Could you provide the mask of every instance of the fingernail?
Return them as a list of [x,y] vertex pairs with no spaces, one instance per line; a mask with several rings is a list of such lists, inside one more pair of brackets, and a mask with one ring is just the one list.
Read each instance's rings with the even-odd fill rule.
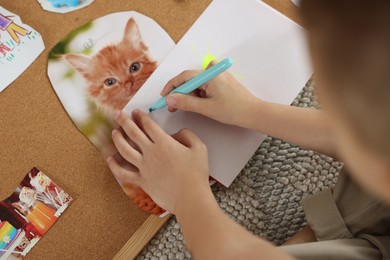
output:
[[122,111],[118,110],[114,112],[114,118],[116,121],[119,117],[121,113],[121,112]]
[[112,131],[112,135],[113,135],[117,132],[119,131],[117,129],[113,129]]
[[110,162],[112,159],[112,157],[110,156],[106,159],[107,163],[111,163]]
[[175,98],[171,96],[168,96],[166,99],[166,103],[167,103],[169,107],[176,108],[177,108],[177,103]]

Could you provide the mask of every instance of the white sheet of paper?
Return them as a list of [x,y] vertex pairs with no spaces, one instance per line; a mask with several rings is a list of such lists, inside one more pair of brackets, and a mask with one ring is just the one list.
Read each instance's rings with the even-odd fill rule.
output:
[[[159,93],[167,81],[184,70],[191,69],[200,69],[205,56],[211,54],[220,60],[224,58],[233,58],[236,62],[229,71],[237,76],[238,80],[258,97],[268,101],[283,104],[290,104],[307,82],[311,75],[311,69],[305,41],[305,36],[302,28],[261,1],[251,0],[214,0],[150,78],[143,87],[123,110],[128,114],[137,107],[146,111],[159,97]],[[224,185],[228,187],[236,177],[259,146],[265,140],[265,135],[237,127],[224,125],[199,115],[180,111],[172,114],[165,109],[150,113],[154,120],[164,129],[171,134],[183,128],[188,128],[195,132],[206,144],[208,148],[211,176]],[[261,120],[260,116],[252,120]],[[190,166],[195,169],[196,165]]]
[[0,69],[1,73],[0,80],[0,92],[6,88],[10,84],[34,61],[45,48],[41,35],[28,25],[22,23],[21,19],[17,15],[12,13],[0,6]]

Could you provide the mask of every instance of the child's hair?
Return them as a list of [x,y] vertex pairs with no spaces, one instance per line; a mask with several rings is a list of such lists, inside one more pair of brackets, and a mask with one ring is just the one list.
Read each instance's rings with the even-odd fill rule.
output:
[[327,89],[339,110],[353,128],[358,138],[375,151],[390,156],[390,11],[390,0],[361,0],[357,1],[345,0],[303,0],[301,5],[305,27],[308,29],[309,46],[313,55],[313,60],[315,67],[328,84]]

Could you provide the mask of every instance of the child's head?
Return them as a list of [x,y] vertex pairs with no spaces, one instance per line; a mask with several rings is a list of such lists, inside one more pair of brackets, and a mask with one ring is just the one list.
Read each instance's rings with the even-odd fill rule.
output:
[[366,188],[390,201],[390,57],[390,1],[384,0],[351,1],[346,0],[302,0],[302,9],[305,25],[309,32],[308,36],[318,88],[319,98],[325,108],[331,112],[336,127],[341,156],[356,179]]

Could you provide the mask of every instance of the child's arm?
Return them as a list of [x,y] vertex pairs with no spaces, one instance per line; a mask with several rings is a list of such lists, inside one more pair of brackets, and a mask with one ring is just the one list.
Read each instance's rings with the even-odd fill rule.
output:
[[337,158],[337,154],[336,139],[334,134],[331,120],[325,111],[313,109],[296,107],[270,103],[259,100],[257,105],[253,107],[252,116],[257,120],[253,120],[246,126],[249,128],[303,147]]
[[176,212],[176,216],[183,232],[186,244],[195,259],[261,259],[263,260],[268,259],[289,260],[293,258],[282,252],[270,243],[252,234],[226,216],[217,204],[210,190],[202,192],[190,189],[193,193],[192,198],[183,202]]
[[116,120],[131,141],[127,141],[122,132],[117,130],[113,130],[113,140],[120,154],[129,163],[125,165],[121,164],[114,158],[108,158],[109,167],[119,180],[133,183],[139,186],[147,192],[157,204],[176,215],[183,231],[186,242],[195,259],[274,259],[287,260],[292,258],[267,242],[251,234],[228,218],[218,206],[212,194],[208,181],[209,172],[207,151],[206,147],[197,136],[188,130],[183,130],[171,137],[162,130],[149,116],[142,112],[134,111],[131,119],[119,111],[115,116]]
[[[334,136],[331,121],[325,112],[320,110],[300,108],[276,104],[269,103],[259,99],[254,96],[231,75],[228,73],[224,73],[219,76],[204,86],[198,91],[192,95],[172,94],[167,96],[167,103],[172,111],[177,109],[199,113],[226,124],[236,125],[242,127],[252,129],[265,134],[332,156],[337,156]],[[185,71],[168,82],[161,93],[163,96],[168,94],[172,89],[182,84],[200,72],[198,71]]]

